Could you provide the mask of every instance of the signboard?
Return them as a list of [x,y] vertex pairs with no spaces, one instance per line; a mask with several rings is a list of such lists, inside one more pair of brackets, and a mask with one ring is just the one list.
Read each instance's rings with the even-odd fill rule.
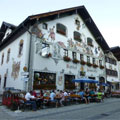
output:
[[29,72],[21,72],[21,75],[24,76],[28,76],[29,74]]

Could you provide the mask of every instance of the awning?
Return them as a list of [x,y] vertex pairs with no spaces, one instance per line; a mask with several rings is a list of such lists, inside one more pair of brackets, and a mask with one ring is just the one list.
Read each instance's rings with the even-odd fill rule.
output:
[[78,79],[73,79],[72,82],[87,83],[98,83],[98,81],[96,80],[85,78],[80,78]]

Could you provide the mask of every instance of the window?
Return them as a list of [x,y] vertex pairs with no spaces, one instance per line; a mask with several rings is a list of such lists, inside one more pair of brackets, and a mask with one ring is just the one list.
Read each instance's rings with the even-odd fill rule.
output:
[[74,60],[75,59],[77,58],[76,53],[77,52],[72,52],[72,56]]
[[92,47],[93,47],[93,42],[92,44],[93,40],[92,39],[88,37],[87,40],[87,44]]
[[1,74],[0,76],[0,88],[1,86]]
[[64,49],[64,56],[68,56],[68,50]]
[[87,56],[87,63],[90,63],[90,56]]
[[84,58],[83,54],[80,54],[80,60],[83,61],[84,59]]
[[7,78],[5,73],[4,80],[3,88],[7,87],[6,86]]
[[108,75],[117,77],[118,76],[118,72],[114,70],[106,69],[106,74]]
[[75,77],[74,75],[70,75],[66,74],[64,76],[65,82],[64,86],[65,84],[65,89],[75,89],[75,83],[71,81],[76,78]]
[[96,61],[94,57],[93,60],[93,64],[96,64]]
[[54,73],[40,72],[35,72],[34,75],[33,89],[48,89],[48,90],[52,89],[56,89],[56,74]]
[[81,39],[81,34],[78,32],[74,31],[74,40],[78,41],[79,42],[83,41]]
[[99,60],[99,65],[102,66],[102,60]]
[[42,28],[47,30],[48,26],[47,23],[43,23],[42,26]]
[[65,26],[62,24],[58,23],[56,26],[57,33],[61,34],[66,36],[66,30],[67,32],[66,26]]
[[7,62],[9,62],[10,56],[10,49],[8,49],[7,56]]
[[21,40],[19,44],[19,55],[22,55],[23,49],[23,40]]
[[4,53],[2,54],[1,65],[2,65],[4,61]]
[[42,56],[44,56],[48,54],[49,54],[50,49],[49,44],[45,43],[42,43]]

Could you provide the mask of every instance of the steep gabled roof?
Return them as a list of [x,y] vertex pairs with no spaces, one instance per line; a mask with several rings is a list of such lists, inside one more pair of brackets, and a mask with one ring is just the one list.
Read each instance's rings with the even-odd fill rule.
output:
[[120,47],[118,46],[114,46],[116,47],[111,47],[110,50],[114,55],[117,59],[119,62],[120,60]]
[[16,37],[14,37],[14,39],[11,38],[13,38],[12,36],[16,35],[17,34],[22,30],[24,31],[24,32],[28,30],[26,29],[30,27],[29,26],[34,24],[37,21],[41,22],[47,20],[45,21],[50,20],[51,20],[55,19],[59,17],[62,17],[66,15],[70,15],[73,14],[78,13],[81,17],[92,34],[96,40],[96,42],[100,45],[104,52],[105,51],[110,49],[108,45],[102,35],[94,22],[88,12],[84,6],[79,6],[77,7],[76,7],[65,9],[55,11],[51,12],[44,13],[30,16],[23,21],[15,30],[12,34],[11,32],[11,36],[10,36],[4,40],[4,43],[1,43],[0,46],[0,50],[4,48],[6,43],[8,42],[8,38],[9,39],[11,39],[13,40],[10,40],[9,41],[9,42],[15,40]]
[[3,22],[0,29],[0,42],[2,40],[4,36],[7,29],[8,28],[12,29],[12,30],[16,29],[16,26],[12,24],[5,22]]

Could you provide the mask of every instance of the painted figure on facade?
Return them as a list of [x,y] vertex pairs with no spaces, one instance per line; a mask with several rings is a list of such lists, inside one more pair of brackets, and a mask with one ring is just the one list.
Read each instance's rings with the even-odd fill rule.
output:
[[38,38],[39,36],[39,38],[44,40],[44,35],[40,29],[39,28],[37,24],[33,26],[32,30],[31,30],[33,34],[37,35]]
[[15,62],[14,60],[12,67],[12,71],[11,75],[14,79],[14,81],[17,77],[18,79],[20,68],[20,62]]
[[54,27],[49,29],[49,33],[48,40],[50,37],[52,42],[53,41],[55,40],[55,31],[54,33],[55,26],[52,26]]

